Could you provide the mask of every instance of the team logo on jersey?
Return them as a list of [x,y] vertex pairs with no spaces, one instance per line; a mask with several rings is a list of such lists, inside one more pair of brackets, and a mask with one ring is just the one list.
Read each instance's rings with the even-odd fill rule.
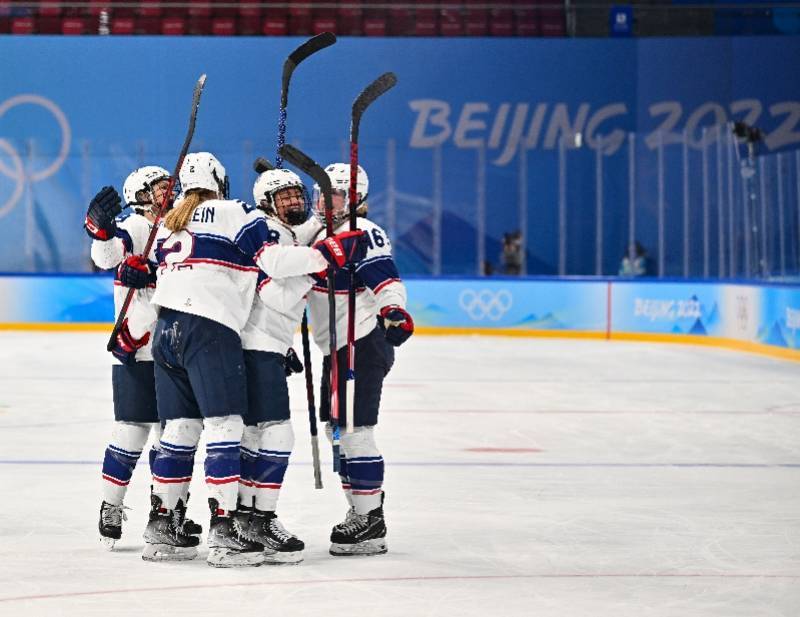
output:
[[478,321],[485,319],[492,321],[497,321],[512,308],[512,295],[510,291],[504,289],[496,291],[488,289],[475,290],[473,289],[463,289],[459,296],[459,305],[473,320]]
[[[23,195],[27,183],[39,182],[48,178],[57,172],[63,165],[68,155],[71,143],[71,128],[65,114],[52,100],[36,94],[22,94],[11,97],[0,104],[0,120],[10,110],[18,106],[27,104],[39,106],[51,113],[60,127],[61,137],[61,142],[59,150],[54,160],[48,165],[42,169],[35,171],[26,168],[23,158],[10,142],[4,138],[0,138],[0,173],[15,182],[13,192],[4,202],[0,201],[0,218],[11,212]],[[0,194],[0,200],[3,200],[3,190]]]

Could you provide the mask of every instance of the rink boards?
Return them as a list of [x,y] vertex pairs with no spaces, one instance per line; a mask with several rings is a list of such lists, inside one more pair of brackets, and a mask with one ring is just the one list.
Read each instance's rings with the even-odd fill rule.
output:
[[[729,347],[800,360],[800,285],[658,280],[518,278],[408,278],[409,309],[421,334],[483,334],[599,338],[698,343]],[[0,275],[0,329],[28,329],[79,330],[108,328],[113,316],[112,278],[104,275],[56,275],[48,276]]]

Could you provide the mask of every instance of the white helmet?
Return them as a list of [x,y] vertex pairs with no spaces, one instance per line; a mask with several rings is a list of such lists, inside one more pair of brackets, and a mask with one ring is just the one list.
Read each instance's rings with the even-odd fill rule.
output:
[[205,152],[187,154],[180,169],[179,176],[182,194],[194,189],[203,189],[215,192],[222,198],[227,199],[228,195],[228,178],[224,167],[211,153]]
[[[298,175],[288,169],[279,168],[265,171],[258,176],[254,184],[253,193],[255,206],[265,211],[268,215],[277,217],[284,222],[290,225],[298,225],[306,221],[308,217],[308,199],[305,187]],[[275,206],[274,197],[280,191],[288,188],[298,188],[303,196],[303,208],[288,211],[285,217],[280,215]]]
[[[343,192],[345,200],[345,208],[334,216],[334,223],[342,222],[349,212],[350,163],[335,163],[327,166],[325,170],[330,179],[333,193]],[[368,195],[369,183],[367,172],[359,165],[357,170],[356,191],[356,208],[366,201]],[[324,204],[319,206],[320,188],[316,183],[312,199],[316,215],[320,220],[325,221]]]
[[[170,178],[170,174],[166,169],[156,166],[145,166],[137,169],[130,173],[124,182],[123,189],[123,195],[127,206],[138,209],[144,206],[160,206],[160,204],[153,204],[151,191],[154,184],[161,180]],[[148,201],[140,201],[136,195],[144,190],[148,195]]]

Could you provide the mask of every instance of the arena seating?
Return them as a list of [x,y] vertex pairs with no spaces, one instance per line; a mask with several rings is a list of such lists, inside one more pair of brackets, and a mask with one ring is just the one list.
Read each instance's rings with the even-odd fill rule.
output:
[[[305,36],[329,30],[343,36],[416,36],[421,37],[454,36],[565,36],[565,15],[557,0],[502,0],[495,3],[483,0],[408,0],[387,8],[388,2],[349,0],[286,0],[279,2],[248,0],[221,3],[194,0],[177,9],[174,1],[146,0],[93,0],[78,2],[0,0],[0,34],[97,34],[102,19],[112,35],[215,35],[219,36],[252,35],[280,36],[293,35]],[[498,8],[486,8],[493,3]]]

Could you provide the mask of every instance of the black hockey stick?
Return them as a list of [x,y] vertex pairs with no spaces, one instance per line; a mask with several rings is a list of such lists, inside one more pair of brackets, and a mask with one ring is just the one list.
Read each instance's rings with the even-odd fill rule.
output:
[[[313,54],[334,44],[337,40],[335,34],[328,32],[324,32],[308,40],[298,47],[288,56],[283,65],[277,143],[277,152],[275,160],[275,168],[281,168],[283,163],[281,150],[285,143],[287,111],[290,81],[294,71],[300,63]],[[323,488],[321,477],[321,465],[320,465],[312,367],[310,357],[307,314],[304,310],[301,326],[301,334],[303,342],[304,369],[306,384],[310,432],[312,444],[312,459],[315,481],[315,488],[319,489]]]
[[292,52],[285,61],[283,67],[279,120],[278,143],[275,164],[277,168],[282,168],[282,160],[281,149],[285,143],[287,109],[290,81],[294,71],[300,63],[313,54],[335,43],[337,39],[332,32],[324,32],[306,41]]
[[[350,182],[348,195],[349,201],[349,228],[351,232],[357,229],[357,217],[356,213],[357,205],[358,142],[361,118],[366,109],[377,99],[397,84],[396,74],[388,71],[376,79],[361,92],[353,103],[351,113],[350,140]],[[356,304],[355,281],[355,268],[351,265],[348,292],[347,337],[347,377],[345,393],[345,401],[346,431],[351,433],[354,429],[354,402],[356,373],[355,372],[355,314]]]
[[[169,179],[169,183],[154,221],[142,254],[147,259],[155,239],[161,219],[166,212],[172,199],[172,191],[179,174],[180,169],[187,153],[194,134],[196,121],[200,100],[206,80],[206,74],[201,74],[194,88],[190,114],[188,130],[172,175]],[[107,345],[107,350],[112,351],[116,344],[116,339],[126,317],[135,289],[129,288],[119,313]]]
[[253,164],[253,168],[256,173],[260,174],[265,172],[271,170],[275,169],[275,166],[270,163],[266,158],[262,157],[258,157]]
[[[327,278],[329,310],[330,396],[330,416],[332,427],[333,455],[333,468],[336,473],[340,468],[339,450],[340,444],[338,380],[338,369],[336,323],[335,274],[332,266],[327,269]],[[326,225],[326,236],[333,236],[332,190],[329,176],[316,162],[294,146],[286,144],[280,148],[280,154],[289,162],[311,177],[319,186],[324,198]]]

